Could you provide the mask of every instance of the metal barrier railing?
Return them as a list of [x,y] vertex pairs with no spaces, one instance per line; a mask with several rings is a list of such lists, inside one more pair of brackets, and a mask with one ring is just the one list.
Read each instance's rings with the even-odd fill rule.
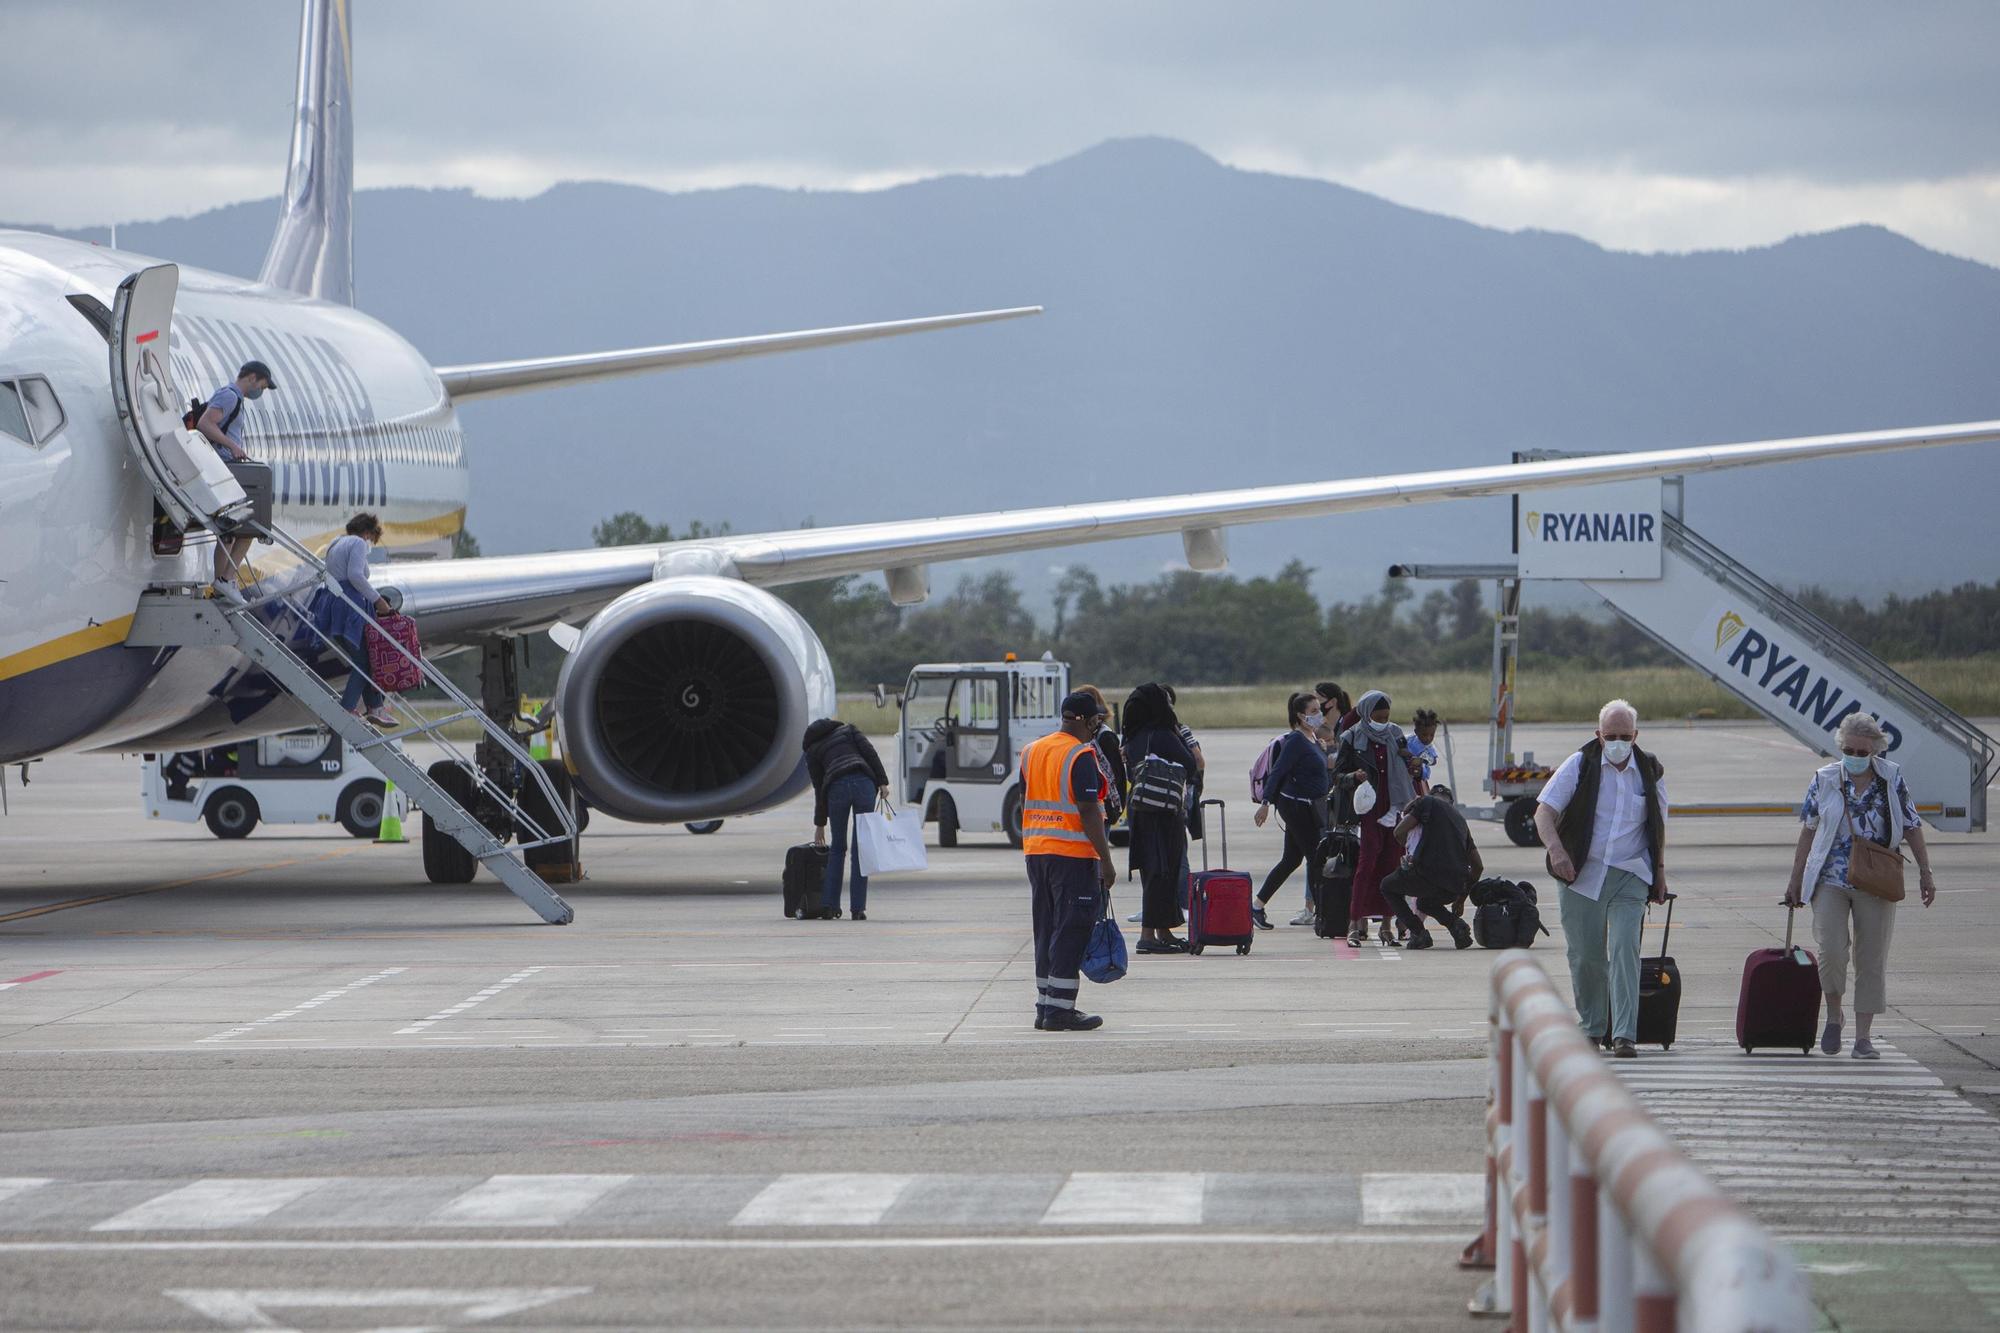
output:
[[1682,1154],[1580,1030],[1573,1010],[1527,951],[1509,950],[1497,960],[1491,978],[1485,1227],[1460,1261],[1467,1267],[1493,1267],[1494,1275],[1469,1305],[1473,1314],[1508,1317],[1515,1333],[1592,1329],[1605,1333],[1666,1333],[1674,1328],[1709,1333],[1802,1333],[1816,1324],[1806,1280],[1790,1253]]

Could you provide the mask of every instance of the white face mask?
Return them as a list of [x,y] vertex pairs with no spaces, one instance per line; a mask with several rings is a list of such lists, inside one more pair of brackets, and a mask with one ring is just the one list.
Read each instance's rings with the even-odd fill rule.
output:
[[1619,739],[1603,741],[1603,752],[1605,759],[1615,765],[1621,765],[1628,761],[1631,755],[1634,743],[1629,740]]
[[1323,715],[1318,712],[1308,712],[1301,715],[1303,724],[1308,728],[1315,729],[1322,725]]

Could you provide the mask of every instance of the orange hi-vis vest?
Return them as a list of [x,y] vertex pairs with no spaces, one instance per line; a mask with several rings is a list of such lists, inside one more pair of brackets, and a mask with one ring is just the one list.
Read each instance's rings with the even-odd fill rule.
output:
[[1073,764],[1080,755],[1096,752],[1094,746],[1057,730],[1025,746],[1022,757],[1024,852],[1028,855],[1049,855],[1096,860],[1099,854],[1085,831],[1072,786]]

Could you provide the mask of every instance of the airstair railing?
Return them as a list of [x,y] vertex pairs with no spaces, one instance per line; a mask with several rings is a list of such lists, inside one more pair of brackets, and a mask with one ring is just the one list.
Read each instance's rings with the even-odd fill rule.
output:
[[[466,770],[474,783],[516,823],[516,844],[523,851],[562,842],[574,844],[578,832],[570,810],[543,768],[497,720],[419,653],[414,653],[378,624],[370,607],[364,607],[350,597],[317,554],[276,525],[251,520],[242,524],[286,551],[316,574],[308,587],[322,587],[355,610],[393,652],[415,666],[423,682],[439,690],[456,708],[437,718],[428,717],[421,709],[398,700],[392,712],[404,726],[381,737],[383,745],[421,736],[439,747],[447,758]],[[549,828],[525,809],[514,794],[497,782],[444,733],[445,727],[462,720],[477,721],[485,737],[500,747],[542,795],[545,809],[552,813],[558,827]],[[277,602],[326,650],[351,671],[372,674],[369,662],[356,662],[339,641],[319,628],[305,609],[293,600],[303,589],[295,584],[277,592],[248,598],[240,613],[249,614]],[[278,641],[288,645],[289,633]]]

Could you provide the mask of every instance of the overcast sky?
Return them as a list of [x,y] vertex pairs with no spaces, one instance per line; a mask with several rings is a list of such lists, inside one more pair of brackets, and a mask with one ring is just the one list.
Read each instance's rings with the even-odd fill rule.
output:
[[[2000,136],[1994,135],[2000,4],[1676,3],[1671,5],[1186,2],[683,2],[526,4],[492,0],[355,1],[357,175],[361,185],[455,185],[499,195],[533,194],[562,179],[610,179],[680,189],[753,182],[819,188],[875,188],[942,172],[1016,172],[1124,134],[1177,136],[1234,165],[1321,177],[1489,225],[1569,230],[1616,248],[1652,250],[1759,244],[1860,221],[1879,222],[1947,252],[2000,264]],[[0,219],[70,225],[155,218],[278,193],[289,129],[297,14],[280,0],[175,5],[8,0],[0,9]]]

